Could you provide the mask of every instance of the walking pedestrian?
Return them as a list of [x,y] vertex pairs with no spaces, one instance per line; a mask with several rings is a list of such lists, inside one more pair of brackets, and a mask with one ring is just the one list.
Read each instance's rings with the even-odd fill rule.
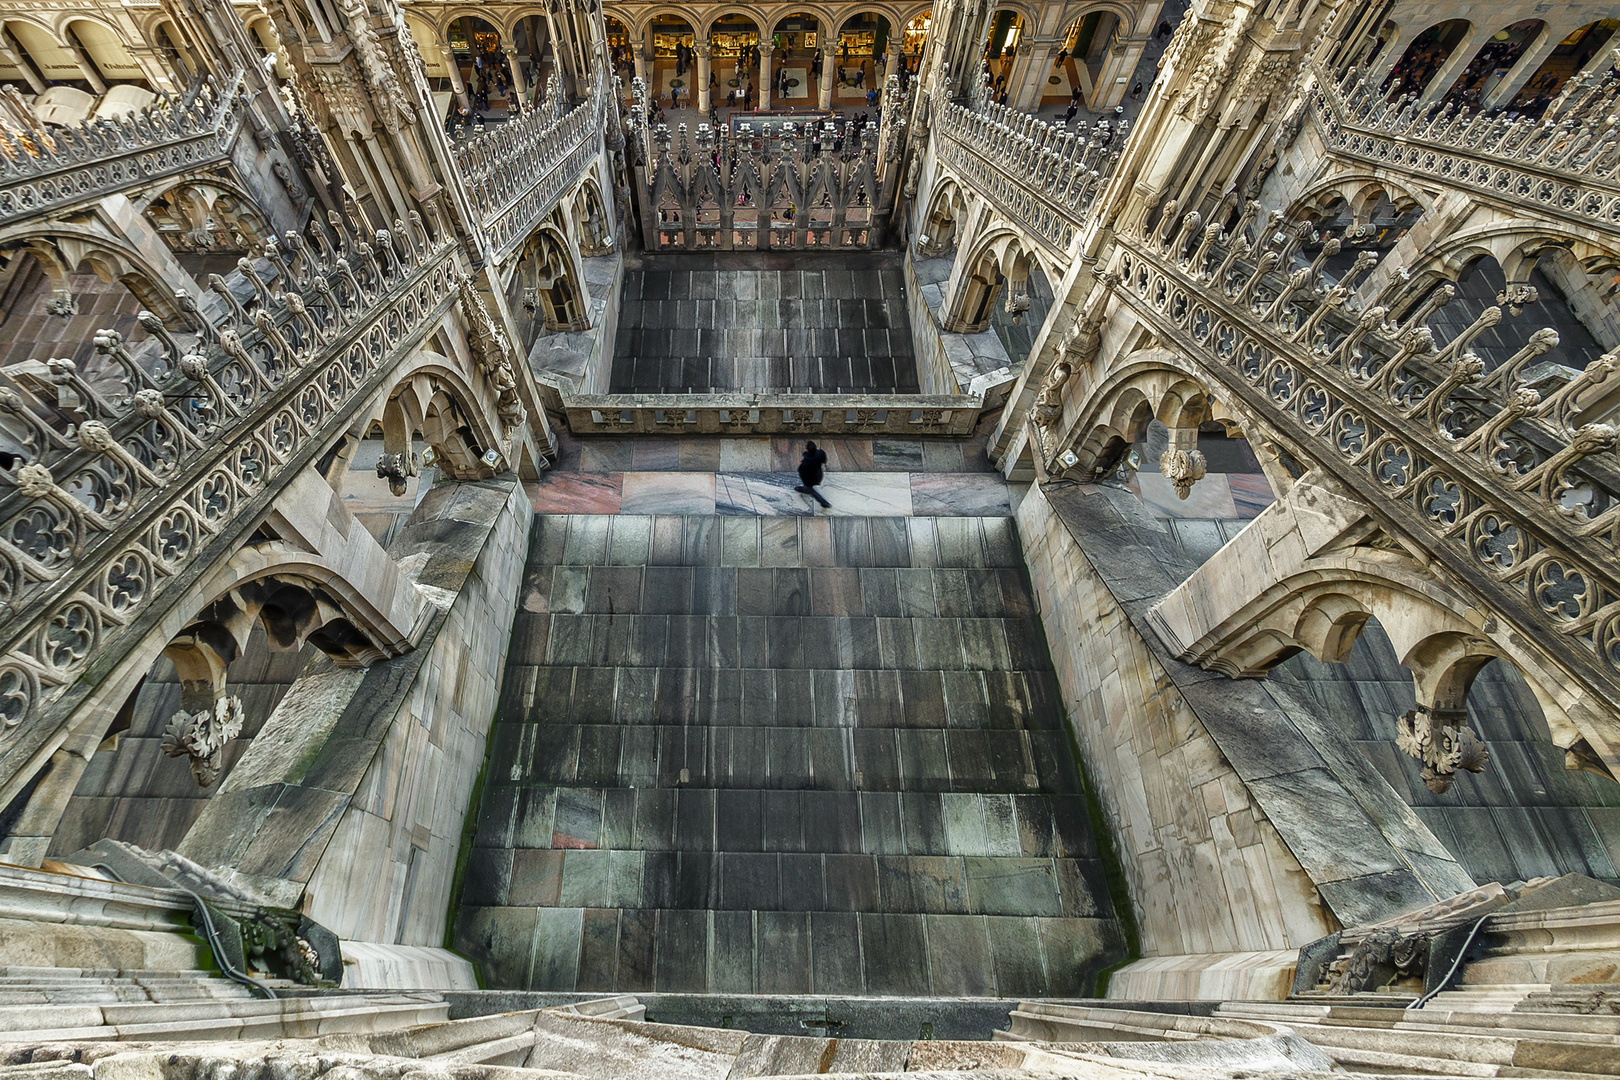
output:
[[818,448],[814,441],[808,441],[797,469],[802,484],[794,489],[797,492],[810,495],[824,508],[830,507],[830,503],[815,489],[824,479],[824,467],[828,459],[826,452]]

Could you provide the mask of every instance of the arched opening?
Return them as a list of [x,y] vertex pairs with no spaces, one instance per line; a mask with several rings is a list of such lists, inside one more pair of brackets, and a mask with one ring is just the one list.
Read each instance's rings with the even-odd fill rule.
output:
[[1620,19],[1606,19],[1587,24],[1563,38],[1508,104],[1507,108],[1511,111],[1539,118],[1564,87],[1567,80],[1579,73],[1607,46],[1620,26]]
[[[218,628],[195,623],[175,639],[121,706],[76,787],[52,841],[52,856],[71,854],[106,837],[153,850],[176,848],[306,665],[321,652],[312,644],[286,649],[274,646],[262,622],[255,622],[242,647]],[[220,663],[219,684],[241,704],[238,713],[224,718],[228,724],[213,766],[186,753],[172,754],[165,751],[165,733],[175,719],[213,707],[211,695],[205,705],[196,689],[188,694],[184,683],[196,684],[209,658]],[[212,767],[216,776],[210,784],[200,784]],[[199,761],[201,778],[190,766]]]
[[594,181],[587,179],[576,195],[571,209],[575,225],[576,237],[582,256],[593,256],[603,254],[612,249],[614,238],[610,219]]
[[892,27],[888,19],[879,13],[867,11],[858,13],[846,19],[840,28],[833,70],[834,84],[833,105],[875,104],[886,74],[885,59],[889,51]]
[[[43,83],[33,89],[43,97],[56,87],[69,88],[89,94],[101,93],[105,86],[96,86],[87,75],[88,61],[82,66],[72,53],[56,41],[48,31],[30,22],[16,20],[3,23],[3,32],[20,61],[19,68],[26,72],[31,70]],[[77,123],[82,117],[69,120],[52,120],[59,123]],[[83,111],[88,115],[88,104]]]
[[823,79],[828,77],[826,48],[837,44],[826,39],[826,29],[814,13],[794,12],[776,21],[770,36],[769,46],[771,61],[768,72],[763,66],[759,68],[756,80],[768,80],[770,85],[760,91],[761,108],[775,105],[803,108],[817,103]]
[[555,66],[554,48],[549,36],[549,27],[543,15],[526,15],[519,18],[513,28],[513,45],[515,52],[514,88],[529,103],[538,103],[542,100],[546,82]]
[[504,114],[510,106],[513,84],[500,31],[486,20],[473,16],[462,16],[451,23],[447,35],[448,42],[468,91],[471,107],[481,114]]
[[[267,18],[259,18],[248,23],[249,38],[263,66],[276,77],[284,79],[290,77],[291,73],[281,62],[277,49],[278,39],[271,20]],[[420,29],[423,25],[419,21],[413,22],[408,16],[407,23],[413,38],[424,46],[420,49],[425,68],[431,73],[436,65],[442,72],[443,66],[434,36],[422,37]]]
[[1423,93],[1435,75],[1469,34],[1472,25],[1466,20],[1453,19],[1432,26],[1417,35],[1392,67],[1381,88],[1394,96]]
[[960,190],[954,182],[947,181],[937,186],[922,224],[918,239],[919,254],[930,259],[944,259],[955,251],[958,243],[961,217],[965,207]]
[[260,211],[249,201],[229,189],[204,182],[180,184],[159,195],[147,205],[144,214],[151,226],[177,256],[178,260],[197,281],[205,281],[211,272],[225,276],[233,271],[240,256],[260,251],[272,232]]
[[1090,110],[1099,106],[1099,88],[1108,53],[1120,24],[1119,16],[1109,11],[1093,11],[1074,20],[1066,30],[1054,70],[1046,75],[1041,92],[1042,104],[1048,96],[1056,103],[1071,99],[1077,90]]
[[946,322],[946,329],[951,332],[966,333],[978,333],[988,327],[993,305],[1005,280],[994,253],[986,252],[977,261],[962,287],[957,317]]
[[1039,264],[1027,256],[1021,255],[1014,262],[1014,270],[1009,274],[1008,295],[1005,303],[995,305],[991,318],[991,326],[995,331],[1015,369],[1029,357],[1035,340],[1044,325],[1054,301],[1053,290]]
[[760,36],[759,25],[745,15],[729,14],[719,17],[711,27],[709,37],[711,52],[708,90],[712,107],[738,108],[749,84],[757,82]]
[[165,20],[157,25],[155,37],[155,41],[167,64],[183,86],[200,74],[202,67],[185,43],[185,38],[170,21]]
[[574,331],[587,328],[588,313],[584,295],[573,271],[569,250],[560,237],[546,229],[532,237],[522,252],[508,290],[512,310],[518,321],[526,354],[542,331]]
[[620,77],[627,89],[637,71],[629,32],[624,22],[611,15],[604,15],[607,45],[613,69]]
[[1505,318],[1471,338],[1468,348],[1484,360],[1489,373],[1522,349],[1528,332],[1549,326],[1558,332],[1559,345],[1546,359],[1580,370],[1604,353],[1604,346],[1578,316],[1579,310],[1567,294],[1589,287],[1589,276],[1565,248],[1550,245],[1518,250],[1506,269],[1490,253],[1476,252],[1461,265],[1454,281],[1436,283],[1435,289],[1451,284],[1456,296],[1428,319],[1437,347],[1443,347],[1470,326],[1488,306],[1505,307]]
[[695,34],[691,23],[677,15],[662,13],[654,17],[648,29],[652,54],[653,69],[649,93],[655,104],[666,104],[672,108],[684,106],[690,107],[695,103],[696,95],[692,93],[695,67]]
[[903,51],[909,62],[919,59],[931,26],[932,12],[928,11],[917,15],[907,23],[903,31]]
[[116,33],[100,23],[81,19],[68,24],[66,32],[71,42],[88,61],[105,86],[127,83],[146,86],[146,76]]
[[1532,43],[1544,30],[1546,25],[1542,19],[1522,20],[1498,31],[1479,50],[1446,92],[1445,101],[1449,104],[1478,109],[1502,81],[1506,79],[1514,66]]
[[1488,659],[1474,671],[1465,691],[1467,726],[1482,739],[1489,758],[1480,773],[1457,769],[1446,792],[1432,792],[1422,779],[1422,763],[1398,748],[1397,721],[1417,704],[1414,683],[1377,618],[1366,618],[1341,663],[1326,663],[1302,652],[1275,668],[1333,721],[1477,882],[1510,881],[1577,872],[1616,883],[1615,853],[1620,851],[1620,821],[1609,808],[1620,802],[1620,789],[1608,778],[1575,767],[1568,752],[1555,744],[1537,697],[1516,668],[1502,659]]
[[991,16],[982,54],[983,70],[990,80],[991,92],[996,100],[1005,103],[1017,48],[1025,30],[1023,16],[1012,9],[1000,8]]

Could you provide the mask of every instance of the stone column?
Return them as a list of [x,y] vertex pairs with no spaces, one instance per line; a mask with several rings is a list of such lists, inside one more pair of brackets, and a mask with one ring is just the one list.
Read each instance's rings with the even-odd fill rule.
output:
[[73,59],[83,75],[96,94],[105,94],[108,88],[99,71],[69,30],[64,36],[60,43]]
[[1457,46],[1439,70],[1431,78],[1431,82],[1422,90],[1421,103],[1426,104],[1439,99],[1448,92],[1461,74],[1482,47],[1488,43],[1498,28],[1493,22],[1476,31]]
[[[1022,66],[1018,84],[1011,84],[1009,103],[1015,108],[1031,111],[1038,109],[1045,83],[1052,70],[1052,61],[1056,51],[1056,43],[1030,43],[1028,47],[1028,61]],[[1019,59],[1023,63],[1026,55],[1024,46],[1019,48]]]
[[635,77],[640,78],[648,89],[649,97],[651,96],[653,89],[649,82],[646,57],[644,53],[647,41],[643,38],[632,38],[629,43],[631,51]]
[[1548,27],[1544,26],[1537,41],[1530,44],[1502,80],[1481,103],[1481,107],[1488,109],[1505,106],[1537,71],[1543,62],[1559,44],[1565,35],[1555,35]]
[[698,85],[698,90],[694,100],[701,113],[707,115],[711,107],[711,96],[709,83],[711,67],[711,45],[707,40],[695,42],[693,47],[696,60],[696,78]]
[[467,88],[460,71],[459,64],[449,43],[444,41],[439,41],[434,43],[440,54],[441,62],[445,65],[458,106],[464,109],[469,107]]
[[760,53],[758,93],[758,108],[766,109],[770,107],[772,94],[771,69],[773,57],[772,49],[768,47],[768,42],[761,42]]
[[888,58],[881,84],[886,86],[888,79],[897,75],[900,61],[904,46],[903,34],[897,37],[892,35],[889,40]]
[[835,86],[837,82],[837,53],[836,42],[827,42],[821,46],[822,68],[819,91],[819,106],[822,110],[831,108]]
[[19,44],[7,30],[0,26],[0,56],[4,56],[6,60],[19,69],[35,94],[43,94],[48,87],[40,72],[36,69],[30,57],[25,55]]
[[509,47],[503,50],[507,58],[512,78],[514,94],[523,101],[524,106],[528,106],[528,88],[527,81],[523,73],[520,60],[515,47]]

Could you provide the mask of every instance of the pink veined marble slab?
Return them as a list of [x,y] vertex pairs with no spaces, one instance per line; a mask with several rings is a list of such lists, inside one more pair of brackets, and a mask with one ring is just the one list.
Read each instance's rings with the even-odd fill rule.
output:
[[537,513],[560,514],[616,514],[620,512],[623,473],[548,473],[538,484],[528,486],[533,508]]

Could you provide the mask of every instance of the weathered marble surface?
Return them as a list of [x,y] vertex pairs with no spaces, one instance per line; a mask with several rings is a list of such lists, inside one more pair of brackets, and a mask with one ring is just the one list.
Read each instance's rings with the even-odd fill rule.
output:
[[1043,610],[1065,610],[1067,625],[1088,628],[1052,637],[1052,652],[1069,717],[1105,808],[1133,898],[1146,962],[1114,974],[1111,997],[1279,997],[1286,993],[1293,961],[1288,951],[1331,932],[1339,921],[1360,922],[1473,887],[1471,879],[1359,753],[1306,703],[1265,682],[1235,681],[1178,663],[1138,623],[1145,609],[1193,570],[1192,564],[1129,491],[1104,488],[1032,490],[1017,512],[1030,572]]
[[806,392],[918,392],[918,380],[898,254],[826,255],[819,252],[650,256],[642,269],[627,271],[621,295],[611,388],[614,393],[688,391],[700,393],[747,389],[796,390]]
[[[486,985],[555,990],[658,990],[737,993],[1076,994],[1119,945],[1115,929],[1009,517],[731,517],[618,515],[538,518],[457,929],[458,947],[482,962]],[[882,473],[897,494],[912,495],[905,473]]]
[[[426,495],[390,550],[405,572],[436,601],[433,622],[415,651],[364,670],[337,670],[318,665],[292,686],[264,727],[276,736],[256,741],[180,843],[179,851],[202,864],[242,877],[251,888],[287,906],[300,906],[346,941],[440,947],[462,822],[484,755],[488,721],[496,702],[531,513],[516,478],[436,486]],[[452,987],[466,985],[467,969],[399,954],[390,985],[402,985],[413,972],[439,971]],[[388,958],[378,954],[371,967],[382,972]]]

